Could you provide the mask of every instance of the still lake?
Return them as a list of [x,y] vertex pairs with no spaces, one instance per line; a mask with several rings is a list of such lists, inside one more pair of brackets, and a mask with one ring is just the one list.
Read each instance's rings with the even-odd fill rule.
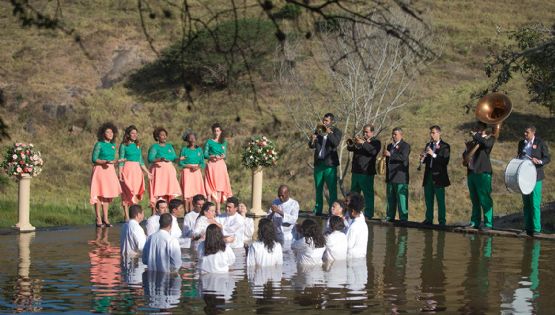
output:
[[17,312],[140,313],[167,311],[174,313],[213,314],[223,312],[230,314],[249,313],[269,314],[372,313],[411,313],[430,312],[447,314],[518,313],[549,314],[555,311],[555,242],[551,241],[461,234],[419,229],[380,226],[369,224],[368,259],[348,264],[337,262],[331,265],[312,267],[297,267],[290,252],[284,252],[285,265],[278,268],[249,270],[245,268],[244,251],[238,251],[236,263],[229,274],[199,276],[195,268],[196,263],[195,254],[188,249],[182,249],[184,265],[179,274],[153,274],[145,271],[144,266],[133,262],[122,263],[119,254],[119,226],[101,229],[89,227],[0,236],[0,312],[9,313]]

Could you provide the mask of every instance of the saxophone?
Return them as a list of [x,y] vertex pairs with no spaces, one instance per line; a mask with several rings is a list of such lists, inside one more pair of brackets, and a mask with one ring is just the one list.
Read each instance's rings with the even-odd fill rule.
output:
[[[382,154],[381,156],[377,158],[377,174],[380,175],[385,175],[386,169],[386,157]],[[382,153],[385,152],[386,148],[386,147],[385,143],[383,147]]]

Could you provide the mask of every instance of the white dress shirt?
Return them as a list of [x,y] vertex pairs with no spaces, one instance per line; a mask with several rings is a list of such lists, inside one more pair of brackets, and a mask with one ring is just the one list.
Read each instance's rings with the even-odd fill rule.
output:
[[204,238],[208,225],[210,224],[207,217],[205,216],[199,216],[195,222],[194,228],[193,231],[193,236],[195,239],[200,238],[200,239]]
[[524,143],[525,144],[523,149],[523,153],[525,153],[525,157],[523,157],[531,160],[532,151],[533,145],[533,143],[535,139],[534,137],[531,141],[526,140],[525,138]]
[[191,211],[185,215],[183,223],[183,232],[182,237],[185,238],[191,238],[193,237],[193,233],[196,221],[199,215],[199,213],[194,211]]
[[339,231],[335,231],[330,234],[326,236],[326,249],[324,257],[327,261],[344,260],[347,258],[347,247],[344,245],[347,244],[347,237],[344,232]]
[[173,237],[177,239],[181,238],[182,234],[182,232],[179,226],[179,224],[176,216],[172,215],[172,221],[171,230],[170,232],[172,236]]
[[153,215],[147,219],[146,226],[146,233],[147,237],[155,233],[159,230],[159,223],[160,215],[156,214]]
[[295,254],[296,262],[302,265],[321,265],[323,262],[322,258],[326,248],[325,246],[318,248],[315,247],[311,240],[308,245],[304,236],[292,243],[291,247]]
[[272,220],[276,229],[277,234],[277,238],[279,242],[289,241],[293,239],[292,231],[297,221],[299,213],[299,205],[297,201],[291,198],[284,202],[277,198],[271,204],[278,206],[283,212],[283,216],[277,213],[273,213],[270,209],[268,212],[268,218]]
[[243,240],[245,227],[245,220],[240,214],[236,213],[233,215],[228,215],[227,213],[217,217],[216,220],[222,225],[223,229],[223,236],[234,236],[234,242],[229,245],[233,248],[243,248],[244,246]]
[[367,252],[368,232],[368,228],[365,221],[364,217],[361,215],[353,219],[351,224],[347,233],[347,256],[349,259],[354,258],[359,258],[366,257]]
[[244,225],[245,223],[244,232],[244,236],[243,241],[245,245],[248,245],[252,243],[252,239],[254,234],[254,221],[253,219],[248,217],[244,217]]
[[323,159],[325,158],[326,150],[325,145],[326,147],[327,137],[328,137],[327,134],[322,136],[322,144],[318,155],[318,159],[324,160]]
[[281,244],[278,242],[274,242],[274,247],[270,253],[262,241],[256,241],[249,246],[247,258],[247,266],[258,266],[262,267],[279,265],[283,265],[283,253]]
[[218,251],[217,253],[205,256],[204,251],[204,242],[201,242],[198,247],[199,257],[199,268],[202,273],[229,273],[229,268],[235,261],[235,254],[230,246],[226,246],[225,251]]
[[172,237],[170,233],[162,228],[160,230],[148,237],[143,250],[142,259],[143,263],[147,265],[149,271],[169,272],[176,271],[182,266],[180,243],[176,238]]
[[131,219],[123,225],[120,236],[120,251],[122,256],[133,257],[138,256],[140,251],[142,251],[146,241],[146,237],[145,233],[143,229],[135,219]]

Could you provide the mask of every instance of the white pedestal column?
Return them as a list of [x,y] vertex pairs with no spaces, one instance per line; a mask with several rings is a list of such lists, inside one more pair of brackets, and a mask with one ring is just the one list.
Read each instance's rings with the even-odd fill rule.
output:
[[19,180],[18,204],[19,218],[19,223],[14,227],[21,232],[25,232],[34,231],[35,227],[31,225],[29,220],[30,216],[30,194],[31,176],[27,174],[22,174]]
[[258,168],[253,170],[252,177],[252,207],[250,211],[250,215],[257,217],[266,216],[266,212],[262,208],[262,190],[263,172],[263,168]]

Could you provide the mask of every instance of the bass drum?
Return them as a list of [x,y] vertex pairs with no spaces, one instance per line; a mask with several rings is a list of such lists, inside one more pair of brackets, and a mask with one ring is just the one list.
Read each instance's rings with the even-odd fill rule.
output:
[[507,188],[511,192],[515,192],[527,195],[531,193],[536,185],[537,173],[535,165],[531,161],[527,159],[512,159],[507,166],[505,170],[505,184]]

